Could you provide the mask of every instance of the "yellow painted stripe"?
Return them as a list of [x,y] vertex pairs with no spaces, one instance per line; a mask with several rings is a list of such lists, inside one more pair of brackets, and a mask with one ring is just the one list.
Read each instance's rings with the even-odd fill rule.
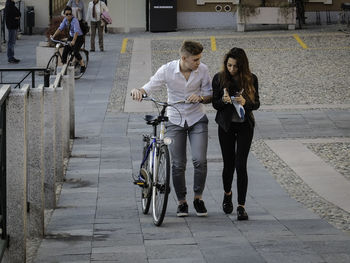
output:
[[120,53],[125,53],[126,51],[127,44],[128,40],[128,38],[124,38],[122,44],[121,50]]
[[307,49],[308,47],[300,38],[298,35],[299,34],[293,34],[294,37],[301,46],[302,48]]
[[213,37],[210,37],[211,43],[211,47],[212,51],[216,51],[217,50],[216,45],[216,41],[215,37],[211,36]]

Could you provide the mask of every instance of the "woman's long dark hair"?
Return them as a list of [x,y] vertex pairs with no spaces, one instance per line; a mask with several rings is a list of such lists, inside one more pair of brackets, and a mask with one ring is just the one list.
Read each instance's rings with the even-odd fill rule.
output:
[[225,54],[224,59],[222,72],[221,70],[220,75],[220,83],[222,87],[228,87],[228,91],[232,85],[233,80],[232,76],[227,68],[227,63],[229,58],[235,59],[237,64],[238,74],[238,83],[239,87],[244,89],[243,93],[247,95],[245,98],[249,98],[252,101],[254,101],[255,95],[255,89],[253,83],[253,79],[251,71],[250,71],[248,59],[244,50],[240,48],[234,47],[229,52]]

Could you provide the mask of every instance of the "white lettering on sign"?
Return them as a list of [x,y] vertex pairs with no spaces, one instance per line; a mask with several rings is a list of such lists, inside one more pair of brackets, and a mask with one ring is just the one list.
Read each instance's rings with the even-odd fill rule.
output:
[[171,9],[174,7],[172,6],[154,6],[155,9]]

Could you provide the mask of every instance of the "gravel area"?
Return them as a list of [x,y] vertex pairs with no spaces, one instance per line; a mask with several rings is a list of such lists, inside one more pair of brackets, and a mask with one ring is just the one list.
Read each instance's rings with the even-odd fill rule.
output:
[[291,169],[267,146],[263,140],[254,140],[252,146],[252,151],[256,157],[265,167],[276,180],[285,190],[290,196],[305,206],[336,227],[350,234],[350,213],[347,212],[335,206],[317,194]]
[[[239,37],[235,33],[230,37],[217,37],[216,41],[217,51],[211,51],[210,39],[196,39],[204,45],[202,62],[208,65],[211,77],[221,69],[223,56],[226,51],[235,46],[245,49],[250,62],[251,71],[258,76],[262,105],[287,104],[350,104],[350,76],[348,72],[350,62],[348,49],[349,43],[349,37],[344,34],[340,34],[301,36],[310,48],[306,50],[301,48],[293,37],[285,33],[284,37],[280,36],[266,35]],[[160,66],[168,61],[178,58],[178,50],[184,39],[152,40],[152,72],[154,73]]]
[[317,155],[322,158],[323,161],[330,165],[347,179],[350,180],[350,143],[340,142],[338,143],[322,143],[314,144],[316,143],[305,144],[309,149]]
[[129,76],[131,56],[132,52],[133,40],[129,39],[125,53],[119,55],[114,85],[110,95],[109,102],[107,109],[107,111],[122,112],[124,109],[125,100],[128,82]]

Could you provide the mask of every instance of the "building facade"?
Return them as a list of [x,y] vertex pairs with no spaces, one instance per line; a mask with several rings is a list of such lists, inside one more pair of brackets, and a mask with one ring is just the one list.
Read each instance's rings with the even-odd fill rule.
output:
[[[292,0],[282,0],[278,1],[272,0],[183,0],[177,0],[177,29],[212,28],[236,28],[236,15],[237,5],[240,1],[248,4],[259,5],[263,2],[266,4],[285,1],[287,2]],[[117,33],[122,32],[146,31],[148,28],[149,15],[148,8],[151,1],[158,1],[165,7],[168,0],[107,0],[107,4],[114,23],[108,26],[109,31]],[[48,25],[51,17],[60,13],[69,0],[16,0],[21,7],[24,14],[27,6],[33,6],[35,13],[35,26],[33,32],[38,33],[44,32]],[[321,21],[325,22],[326,12],[331,13],[331,22],[336,23],[341,4],[345,0],[305,0],[306,4],[306,10],[308,19],[306,23],[314,23],[316,10],[321,13]],[[87,6],[90,0],[83,0],[87,10]],[[25,14],[21,25],[25,28]],[[0,0],[1,4],[7,0]]]

